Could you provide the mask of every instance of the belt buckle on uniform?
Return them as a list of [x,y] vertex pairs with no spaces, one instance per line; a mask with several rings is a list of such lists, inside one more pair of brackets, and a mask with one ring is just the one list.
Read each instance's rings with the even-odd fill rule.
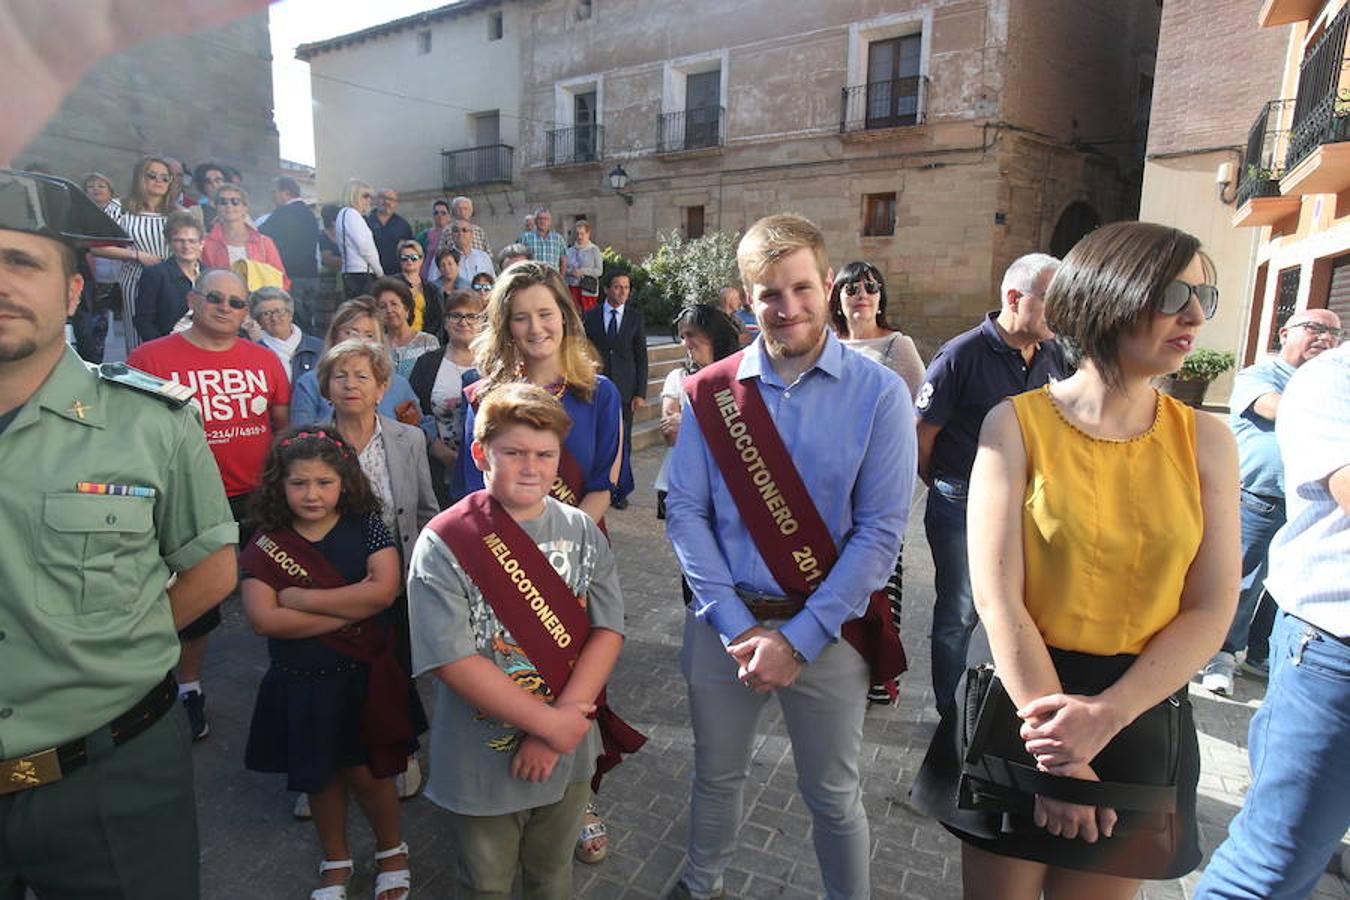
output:
[[0,761],[0,795],[16,793],[62,779],[62,773],[56,749],[49,749],[35,754],[10,760]]

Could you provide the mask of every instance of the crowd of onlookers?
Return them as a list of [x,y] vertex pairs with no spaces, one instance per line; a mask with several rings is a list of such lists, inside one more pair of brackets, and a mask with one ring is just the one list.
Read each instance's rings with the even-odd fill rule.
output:
[[[1000,281],[999,307],[925,361],[888,304],[885,272],[864,260],[832,268],[814,225],[785,215],[760,221],[741,242],[741,283],[661,324],[685,351],[655,398],[667,451],[656,480],[658,517],[669,520],[688,614],[684,655],[697,747],[689,859],[676,895],[717,897],[732,848],[747,746],[762,694],[777,692],[786,714],[829,896],[855,896],[866,824],[857,796],[858,729],[867,704],[893,702],[898,670],[837,654],[857,609],[832,581],[795,593],[733,485],[740,477],[795,529],[812,499],[844,568],[875,594],[870,652],[901,622],[903,535],[915,474],[928,485],[924,529],[935,567],[930,683],[941,726],[915,783],[915,803],[963,839],[967,895],[1033,896],[1062,882],[1065,896],[1132,896],[1141,878],[1175,877],[1199,864],[1194,795],[1200,764],[1184,685],[1198,669],[1202,688],[1231,695],[1236,674],[1299,680],[1276,656],[1299,628],[1296,661],[1318,640],[1345,641],[1274,557],[1290,506],[1282,397],[1300,367],[1340,344],[1341,323],[1331,310],[1302,309],[1282,324],[1279,354],[1239,372],[1228,427],[1153,391],[1151,379],[1174,370],[1219,302],[1212,265],[1192,237],[1162,226],[1113,224],[1085,238],[1064,261],[1038,252],[1013,260]],[[299,817],[314,818],[325,853],[320,899],[339,898],[352,864],[343,857],[347,795],[359,798],[381,845],[379,889],[393,899],[409,887],[395,799],[418,792],[427,719],[409,679],[434,671],[440,684],[430,747],[432,800],[453,811],[465,884],[511,883],[471,819],[560,804],[562,819],[535,834],[593,864],[607,855],[606,824],[586,791],[543,802],[547,793],[473,781],[445,746],[474,759],[463,723],[525,714],[456,665],[460,644],[435,637],[435,629],[468,626],[487,662],[542,698],[552,696],[440,521],[476,496],[529,512],[527,532],[579,596],[590,592],[595,655],[583,670],[604,684],[623,629],[605,517],[633,492],[633,421],[648,401],[647,326],[626,272],[609,270],[584,219],[568,242],[543,208],[495,255],[467,197],[435,200],[431,226],[415,234],[394,191],[351,179],[340,203],[312,210],[288,176],[274,181],[271,212],[257,216],[234,168],[205,162],[190,173],[168,156],[139,161],[124,198],[101,173],[86,175],[82,189],[133,241],[88,252],[86,290],[70,322],[72,342],[87,361],[125,357],[131,366],[190,387],[242,538],[244,608],[273,651],[247,745],[249,767],[287,773]],[[801,479],[764,464],[733,476],[712,437],[698,387],[755,379]],[[604,699],[563,692],[555,721],[501,731],[483,745],[513,756],[511,778],[546,783],[579,739],[561,719]],[[396,739],[374,765],[343,658],[378,667],[382,652],[398,672]],[[327,592],[267,585],[254,550],[293,527],[341,572]],[[214,608],[180,630],[179,692],[196,740],[210,732],[200,668],[219,611]],[[973,737],[988,700],[1000,690],[1026,776],[990,774]],[[1205,885],[1215,896],[1269,824],[1246,809]],[[1170,716],[1167,772],[1106,752],[1140,737],[1158,716]],[[734,456],[759,460],[753,404],[732,409],[731,386],[709,408],[733,426]],[[384,650],[317,650],[319,636],[378,619],[391,637]],[[976,686],[970,642],[982,621],[1001,684]],[[1171,791],[1164,810],[1118,787],[1136,777]],[[1262,803],[1281,804],[1291,789],[1261,776],[1252,790]],[[298,748],[280,735],[298,719],[322,723]],[[520,498],[542,491],[572,510],[560,518]],[[1106,783],[1098,793],[1062,793],[1048,778]],[[811,544],[788,553],[807,572],[820,548]],[[556,851],[539,885],[562,885]],[[819,379],[848,380],[857,392],[838,396]],[[1274,739],[1253,744],[1274,772]],[[324,676],[299,700],[294,680]],[[433,599],[463,593],[464,609]],[[1009,831],[1010,815],[1035,827]]]

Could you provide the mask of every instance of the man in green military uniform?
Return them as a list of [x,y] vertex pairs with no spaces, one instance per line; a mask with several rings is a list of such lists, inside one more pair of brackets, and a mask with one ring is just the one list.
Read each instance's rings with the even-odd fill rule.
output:
[[198,896],[198,845],[187,725],[169,672],[179,657],[176,630],[224,598],[235,584],[237,531],[199,420],[172,387],[114,365],[91,371],[64,342],[64,323],[78,302],[83,281],[75,271],[75,255],[90,246],[128,243],[127,237],[68,181],[0,170],[0,510],[0,808],[0,899],[21,898],[27,886],[40,898],[191,900]]

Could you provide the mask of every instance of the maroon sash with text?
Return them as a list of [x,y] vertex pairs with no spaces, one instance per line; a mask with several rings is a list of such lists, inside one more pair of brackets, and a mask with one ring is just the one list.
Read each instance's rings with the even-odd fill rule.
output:
[[[562,693],[591,630],[584,597],[576,597],[531,538],[486,491],[476,491],[433,518],[427,526],[441,538],[543,678],[554,698]],[[597,791],[603,775],[621,761],[622,754],[636,752],[647,739],[611,711],[603,688],[594,700],[602,745],[591,787]]]
[[[392,633],[388,623],[373,617],[344,627],[319,637],[328,648],[369,667],[366,697],[361,713],[360,740],[368,755],[368,764],[373,776],[384,778],[404,771],[410,743],[414,736],[410,700],[410,677],[396,660]],[[349,582],[310,543],[290,528],[272,532],[257,532],[240,555],[240,563],[251,577],[257,578],[278,592],[287,587],[326,589],[345,587]]]
[[[576,458],[564,445],[560,445],[558,473],[550,489],[550,495],[561,502],[574,507],[578,507],[585,492],[585,473]],[[466,397],[476,413],[481,397],[481,386],[485,382],[481,380],[463,389]],[[604,534],[608,536],[607,528],[603,520],[597,524]]]
[[[838,550],[752,378],[744,381],[736,377],[743,351],[708,366],[685,384],[693,409],[712,455],[746,528],[771,574],[790,598],[804,600],[820,585],[839,557]],[[894,698],[896,690],[894,679],[908,667],[885,593],[881,589],[872,593],[863,616],[843,623],[841,634],[869,664],[872,684],[884,684]]]

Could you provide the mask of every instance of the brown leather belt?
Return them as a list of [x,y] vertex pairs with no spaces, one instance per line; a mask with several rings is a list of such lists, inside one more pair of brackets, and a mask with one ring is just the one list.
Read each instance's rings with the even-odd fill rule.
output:
[[[70,774],[89,761],[88,735],[53,748],[9,760],[0,760],[0,795],[15,793],[57,781]],[[177,697],[177,683],[171,673],[128,711],[105,726],[109,732],[114,746],[128,742],[145,731],[172,708]]]
[[737,589],[737,595],[756,619],[789,619],[804,609],[806,604],[805,599],[760,594]]

